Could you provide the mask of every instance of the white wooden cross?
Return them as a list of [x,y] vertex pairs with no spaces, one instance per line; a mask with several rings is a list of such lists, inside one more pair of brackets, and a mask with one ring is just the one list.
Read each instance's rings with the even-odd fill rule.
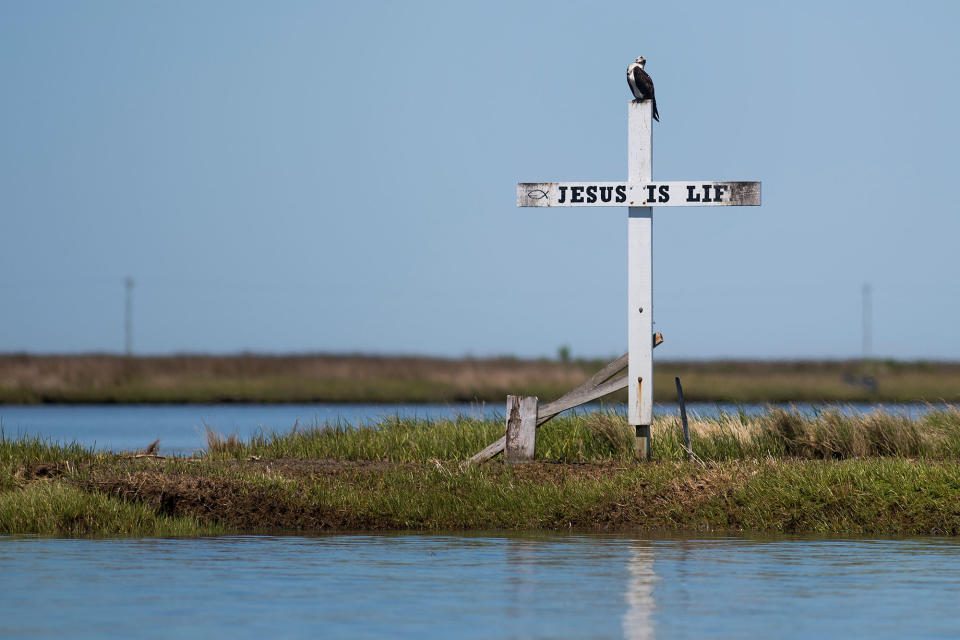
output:
[[527,207],[573,206],[628,206],[628,420],[636,429],[640,456],[649,458],[649,432],[653,414],[653,358],[652,257],[652,206],[720,206],[760,204],[760,182],[656,182],[652,180],[651,101],[630,101],[628,112],[628,176],[625,182],[517,183],[517,205]]

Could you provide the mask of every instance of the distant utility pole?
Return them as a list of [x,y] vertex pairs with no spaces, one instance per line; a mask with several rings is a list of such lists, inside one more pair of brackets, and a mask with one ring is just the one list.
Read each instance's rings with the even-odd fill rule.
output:
[[132,314],[134,280],[131,276],[125,279],[125,353],[128,357],[132,355],[133,319]]
[[864,283],[862,287],[862,339],[863,359],[866,360],[870,359],[872,354],[872,286],[868,283]]

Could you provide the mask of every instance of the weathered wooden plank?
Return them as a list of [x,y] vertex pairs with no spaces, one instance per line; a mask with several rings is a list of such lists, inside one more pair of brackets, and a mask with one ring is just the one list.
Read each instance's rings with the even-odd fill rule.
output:
[[[537,428],[563,411],[573,408],[619,390],[627,386],[628,376],[624,375],[599,385],[592,390],[584,390],[576,395],[570,393],[554,402],[538,407]],[[484,462],[495,456],[505,449],[505,435],[482,450],[463,463],[464,466]]]
[[625,353],[617,359],[606,365],[583,383],[567,394],[574,393],[582,389],[589,389],[597,386],[625,368],[628,364],[629,354]]
[[566,394],[562,398],[542,406],[538,411],[537,426],[541,425],[553,417],[562,412],[597,399],[626,387],[628,379],[626,374],[617,378],[610,380],[591,389],[584,389]]
[[[627,383],[627,376],[622,376],[614,380],[608,380],[614,375],[627,366],[628,354],[625,354],[604,367],[582,384],[555,401],[538,407],[537,416],[537,428],[561,412],[624,388]],[[463,466],[485,462],[504,450],[506,440],[505,436],[492,443],[463,463]]]
[[506,438],[504,436],[492,443],[476,454],[462,463],[461,467],[468,466],[474,464],[480,464],[492,458],[504,450]]
[[639,181],[631,175],[631,180],[624,182],[557,182],[517,183],[517,207],[553,207],[562,206],[585,207],[610,206],[663,207],[704,206],[759,206],[761,198],[761,183],[741,181],[676,181],[654,182],[648,178]]
[[508,463],[520,463],[534,460],[537,421],[537,397],[533,396],[523,397],[508,395],[507,400],[504,459]]

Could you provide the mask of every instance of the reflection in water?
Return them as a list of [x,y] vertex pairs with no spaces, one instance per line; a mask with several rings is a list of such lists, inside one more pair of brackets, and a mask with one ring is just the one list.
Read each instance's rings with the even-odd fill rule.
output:
[[508,541],[505,554],[506,567],[509,567],[506,579],[506,591],[505,595],[507,602],[504,610],[505,618],[510,621],[520,621],[536,606],[538,576],[536,571],[537,553],[535,543],[525,540]]
[[654,571],[654,552],[649,542],[638,542],[630,544],[630,558],[628,562],[629,577],[625,596],[627,607],[622,624],[624,637],[633,640],[646,640],[654,638],[653,617],[655,606],[653,592],[657,577]]

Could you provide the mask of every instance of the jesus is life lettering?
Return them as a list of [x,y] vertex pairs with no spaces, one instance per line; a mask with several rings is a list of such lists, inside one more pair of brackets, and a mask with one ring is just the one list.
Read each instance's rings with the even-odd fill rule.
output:
[[[722,183],[686,184],[678,185],[669,183],[637,185],[644,194],[645,203],[667,204],[671,202],[672,188],[677,186],[685,203],[721,203],[729,201],[731,185]],[[557,184],[558,197],[555,204],[627,204],[628,183],[610,185],[588,184]]]

